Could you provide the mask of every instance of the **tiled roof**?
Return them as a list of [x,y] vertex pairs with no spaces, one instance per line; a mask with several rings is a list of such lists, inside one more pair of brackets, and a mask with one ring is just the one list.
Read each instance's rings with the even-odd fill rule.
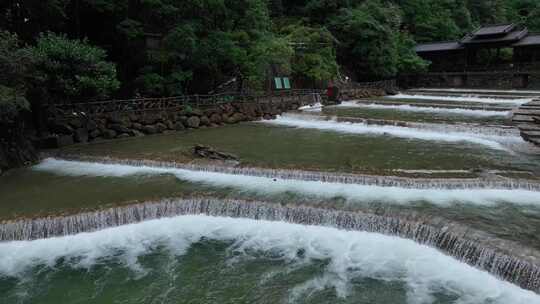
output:
[[529,34],[521,40],[513,45],[514,46],[518,47],[523,46],[540,45],[540,34]]
[[463,48],[461,44],[457,41],[449,41],[449,42],[427,43],[423,44],[419,44],[415,47],[415,51],[418,52],[426,52],[439,51],[443,51],[458,50]]
[[504,34],[509,32],[513,30],[515,26],[514,24],[502,24],[498,25],[494,25],[486,26],[482,27],[474,32],[473,31],[473,36],[480,36],[499,35]]
[[475,36],[470,35],[463,38],[461,42],[465,44],[474,44],[489,43],[506,42],[510,42],[517,41],[521,39],[527,35],[528,33],[527,29],[522,29],[524,30],[520,30],[512,31],[501,37],[491,38],[482,38]]

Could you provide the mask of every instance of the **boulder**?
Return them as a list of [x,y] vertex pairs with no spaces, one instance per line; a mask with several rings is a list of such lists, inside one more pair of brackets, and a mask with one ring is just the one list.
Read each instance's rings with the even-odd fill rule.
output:
[[140,120],[141,123],[147,125],[152,125],[158,122],[161,119],[156,115],[155,115],[150,114],[146,115],[141,119]]
[[74,140],[79,143],[84,143],[88,142],[89,136],[88,130],[84,128],[79,128],[74,131]]
[[112,114],[107,117],[108,124],[122,124],[123,121],[122,120],[120,116],[113,114]]
[[116,137],[117,136],[117,132],[113,130],[109,129],[105,129],[102,133],[104,134],[102,134],[105,139],[112,139]]
[[61,123],[55,122],[51,127],[51,131],[58,134],[68,135],[73,133],[73,129],[70,125],[65,123]]
[[206,115],[205,117],[204,115],[200,117],[200,125],[203,126],[209,126],[210,124],[210,120]]
[[168,120],[165,123],[165,124],[167,127],[167,129],[172,130],[176,129],[175,128],[175,124],[172,121]]
[[142,131],[143,127],[143,125],[139,123],[133,123],[132,126],[133,129],[140,131]]
[[68,123],[73,129],[77,129],[82,127],[83,126],[83,122],[82,119],[78,118],[72,118]]
[[158,132],[161,133],[166,130],[167,130],[167,126],[165,124],[161,123],[158,123],[155,125]]
[[241,113],[234,113],[231,117],[232,120],[236,123],[236,122],[245,121],[247,118],[245,114]]
[[158,133],[156,126],[151,125],[147,125],[142,127],[142,132],[146,134],[154,134]]
[[98,125],[94,120],[88,120],[86,126],[89,131],[93,131],[93,130],[97,129]]
[[200,120],[199,117],[195,116],[192,116],[187,119],[187,126],[191,128],[198,128],[200,124]]
[[132,133],[133,136],[138,137],[144,136],[145,134],[137,130],[133,130]]
[[216,113],[215,113],[211,115],[210,118],[211,123],[217,124],[218,123],[222,122],[222,116]]
[[101,131],[97,129],[93,130],[89,133],[89,138],[93,139],[99,137],[101,135]]
[[134,114],[130,114],[129,116],[129,120],[132,122],[139,122],[139,116]]
[[122,124],[110,124],[108,127],[113,130],[117,132],[118,133],[128,133],[130,132],[129,128]]
[[178,131],[186,129],[185,128],[185,126],[179,121],[174,124],[174,129]]

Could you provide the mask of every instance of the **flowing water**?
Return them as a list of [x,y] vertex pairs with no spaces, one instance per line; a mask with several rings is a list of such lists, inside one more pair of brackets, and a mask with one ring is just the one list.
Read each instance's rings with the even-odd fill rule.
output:
[[[273,120],[69,147],[61,151],[60,158],[46,158],[38,166],[9,172],[0,178],[0,220],[67,214],[63,217],[0,226],[0,295],[0,303],[490,303],[540,303],[538,293],[540,286],[540,191],[538,150],[522,140],[515,129],[507,126],[509,112],[498,107],[512,107],[531,99],[523,97],[463,96],[399,95],[393,98],[399,105],[348,102],[336,107],[304,108],[305,114],[285,114]],[[200,197],[214,196],[213,203],[202,209],[155,208],[144,205],[130,208],[135,202],[158,201],[166,197]],[[198,142],[239,156],[239,163],[211,163],[193,159],[190,149]],[[100,210],[113,207],[114,212],[79,214],[83,210]],[[357,214],[382,215],[378,221]],[[248,201],[240,206],[233,202],[239,199]],[[267,201],[263,207],[251,200]],[[482,109],[466,107],[482,103]]]
[[460,123],[476,123],[490,125],[496,124],[503,125],[509,123],[510,111],[501,111],[458,108],[443,108],[431,106],[417,106],[405,104],[401,105],[390,105],[371,103],[344,102],[340,105],[331,107],[324,107],[323,114],[334,116],[355,117],[390,120],[417,122],[423,122]]
[[540,296],[512,285],[444,255],[436,250],[404,239],[363,232],[349,232],[328,228],[261,221],[201,216],[183,216],[106,229],[98,232],[35,241],[0,244],[0,274],[0,289],[4,294],[0,303],[405,303],[539,303]]

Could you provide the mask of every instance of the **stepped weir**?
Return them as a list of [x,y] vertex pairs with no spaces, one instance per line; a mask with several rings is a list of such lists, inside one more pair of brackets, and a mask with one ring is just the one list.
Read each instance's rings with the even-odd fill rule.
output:
[[[102,164],[125,165],[141,167],[172,169],[182,169],[195,171],[210,172],[258,177],[274,178],[286,180],[314,181],[328,183],[368,185],[387,187],[395,187],[413,189],[447,189],[451,190],[470,189],[492,189],[515,190],[540,191],[540,182],[535,180],[502,177],[498,178],[415,178],[395,176],[382,176],[362,174],[344,173],[283,169],[275,169],[251,167],[204,164],[182,163],[170,161],[162,161],[142,159],[129,159],[61,154],[61,159],[76,161],[82,161]],[[43,155],[47,157],[51,155]]]
[[224,200],[212,198],[198,198],[182,199],[178,198],[127,205],[70,215],[31,219],[21,219],[0,223],[0,241],[30,240],[68,235],[98,230],[155,219],[185,215],[197,215],[202,214],[210,216],[243,218],[294,223],[298,224],[327,226],[347,230],[373,232],[410,239],[422,244],[434,247],[459,260],[529,290],[540,292],[540,276],[539,259],[512,243],[494,239],[482,233],[448,223],[436,218],[425,219],[415,215],[377,214],[334,210],[301,206],[286,206],[262,202],[234,200]]

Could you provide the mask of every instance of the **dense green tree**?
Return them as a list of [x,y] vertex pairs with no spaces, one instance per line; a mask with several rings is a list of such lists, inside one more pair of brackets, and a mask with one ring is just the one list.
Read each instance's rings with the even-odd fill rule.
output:
[[25,97],[28,79],[32,76],[30,68],[32,64],[33,60],[31,53],[24,49],[16,34],[5,31],[0,31],[0,116],[16,114],[20,109],[28,109],[29,105]]
[[296,24],[283,29],[290,44],[296,49],[292,61],[292,70],[295,75],[304,78],[318,81],[332,79],[338,74],[338,65],[336,61],[336,56],[334,48],[335,39],[331,33],[325,28],[314,28],[302,25]]
[[33,68],[36,74],[40,76],[42,83],[45,87],[49,98],[55,102],[61,102],[74,101],[87,98],[104,98],[110,96],[119,86],[119,82],[116,78],[116,69],[114,64],[106,61],[106,52],[100,48],[92,46],[85,40],[71,40],[62,35],[47,33],[39,36],[37,44],[29,49],[35,61]]

